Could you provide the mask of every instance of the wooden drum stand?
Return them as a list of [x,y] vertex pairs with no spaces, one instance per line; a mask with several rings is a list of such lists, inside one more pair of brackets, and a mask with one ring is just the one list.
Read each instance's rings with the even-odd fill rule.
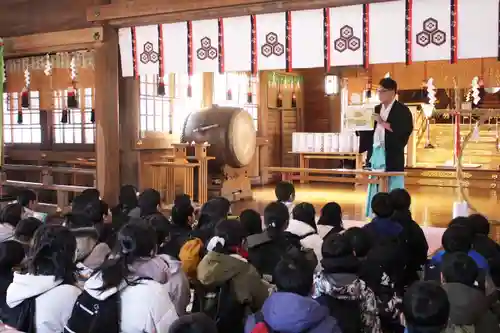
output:
[[[165,161],[158,161],[146,163],[151,167],[153,183],[153,188],[159,191],[167,205],[172,204],[176,195],[187,193],[194,201],[198,201],[201,205],[208,200],[208,161],[215,158],[207,156],[207,144],[192,144],[182,143],[178,144],[172,144],[174,151],[174,155],[164,157]],[[188,147],[194,147],[194,156],[187,156]],[[195,196],[195,168],[198,174],[196,197]]]

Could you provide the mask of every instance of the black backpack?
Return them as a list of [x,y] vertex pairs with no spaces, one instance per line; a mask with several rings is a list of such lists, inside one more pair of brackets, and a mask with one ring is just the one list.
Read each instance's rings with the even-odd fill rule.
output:
[[73,308],[70,318],[64,328],[64,333],[120,333],[120,293],[118,292],[101,301],[93,297],[85,290],[77,299]]
[[3,324],[7,325],[18,330],[22,332],[29,333],[36,333],[35,312],[36,299],[37,296],[30,298],[26,299],[21,303],[15,307],[8,310],[6,314],[6,318],[3,320]]
[[348,300],[338,299],[328,295],[321,295],[317,300],[321,305],[326,306],[329,310],[330,314],[337,319],[337,323],[343,333],[360,333],[364,332],[364,326],[362,320],[362,313],[361,309],[360,302],[356,300]]
[[244,322],[246,318],[247,310],[247,306],[238,302],[236,298],[235,293],[232,289],[230,279],[221,285],[211,289],[203,288],[197,288],[195,297],[199,307],[199,311],[204,313],[215,321],[219,333],[242,333],[244,330]]

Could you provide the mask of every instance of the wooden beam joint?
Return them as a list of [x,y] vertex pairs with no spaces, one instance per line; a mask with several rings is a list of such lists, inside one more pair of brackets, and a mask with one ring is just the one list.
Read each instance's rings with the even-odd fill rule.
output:
[[4,39],[5,49],[5,57],[17,57],[48,53],[67,52],[83,49],[92,49],[98,47],[103,42],[103,27],[94,27],[90,28],[37,34],[6,38]]

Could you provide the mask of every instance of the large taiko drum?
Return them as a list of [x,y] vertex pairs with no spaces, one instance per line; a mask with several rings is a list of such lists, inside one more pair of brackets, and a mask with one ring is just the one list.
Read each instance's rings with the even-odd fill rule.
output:
[[209,143],[208,155],[217,158],[212,165],[221,166],[225,164],[235,168],[247,166],[253,159],[256,147],[256,132],[251,115],[243,109],[234,107],[223,107],[215,105],[209,108],[191,113],[187,118],[184,124],[181,141],[188,143]]

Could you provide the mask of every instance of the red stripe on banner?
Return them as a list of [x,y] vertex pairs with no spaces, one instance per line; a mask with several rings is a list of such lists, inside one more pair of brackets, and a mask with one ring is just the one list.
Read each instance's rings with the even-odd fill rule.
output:
[[133,58],[133,70],[134,76],[135,78],[139,78],[139,75],[137,65],[137,52],[136,47],[137,49],[136,40],[136,29],[135,27],[131,27],[132,45],[132,49],[133,55],[132,60]]
[[224,47],[224,34],[223,19],[219,17],[218,22],[218,33],[219,33],[218,37],[219,43],[218,42],[219,48],[219,73],[222,74],[224,73],[225,69]]
[[159,38],[158,39],[159,59],[159,76],[162,81],[164,77],[164,56],[163,37],[163,31],[161,23],[159,26],[158,24],[158,34]]
[[288,11],[285,13],[286,21],[286,41],[285,39],[286,45],[286,71],[291,73],[292,69],[292,37],[291,18],[291,13],[292,12]]
[[256,18],[255,14],[250,16],[251,24],[251,71],[254,76],[257,75],[258,70],[257,55],[257,44],[256,23]]
[[331,43],[330,36],[330,9],[328,8],[324,8],[323,10],[324,28],[324,65],[326,73],[330,73],[331,64],[331,60],[330,47]]
[[406,65],[410,65],[412,62],[412,15],[413,0],[406,0],[405,12],[406,38]]
[[192,23],[191,21],[187,21],[187,45],[188,53],[187,58],[188,56],[187,63],[187,68],[188,74],[190,77],[193,73],[193,53],[192,32]]
[[363,53],[364,51],[363,58],[363,65],[365,69],[368,69],[369,65],[369,46],[370,48],[369,41],[369,4],[364,4],[363,7]]
[[453,64],[457,62],[458,58],[458,0],[451,0],[450,7],[450,16],[451,14],[450,21],[451,26],[450,28],[451,34],[450,53],[451,51],[450,58],[450,63]]

